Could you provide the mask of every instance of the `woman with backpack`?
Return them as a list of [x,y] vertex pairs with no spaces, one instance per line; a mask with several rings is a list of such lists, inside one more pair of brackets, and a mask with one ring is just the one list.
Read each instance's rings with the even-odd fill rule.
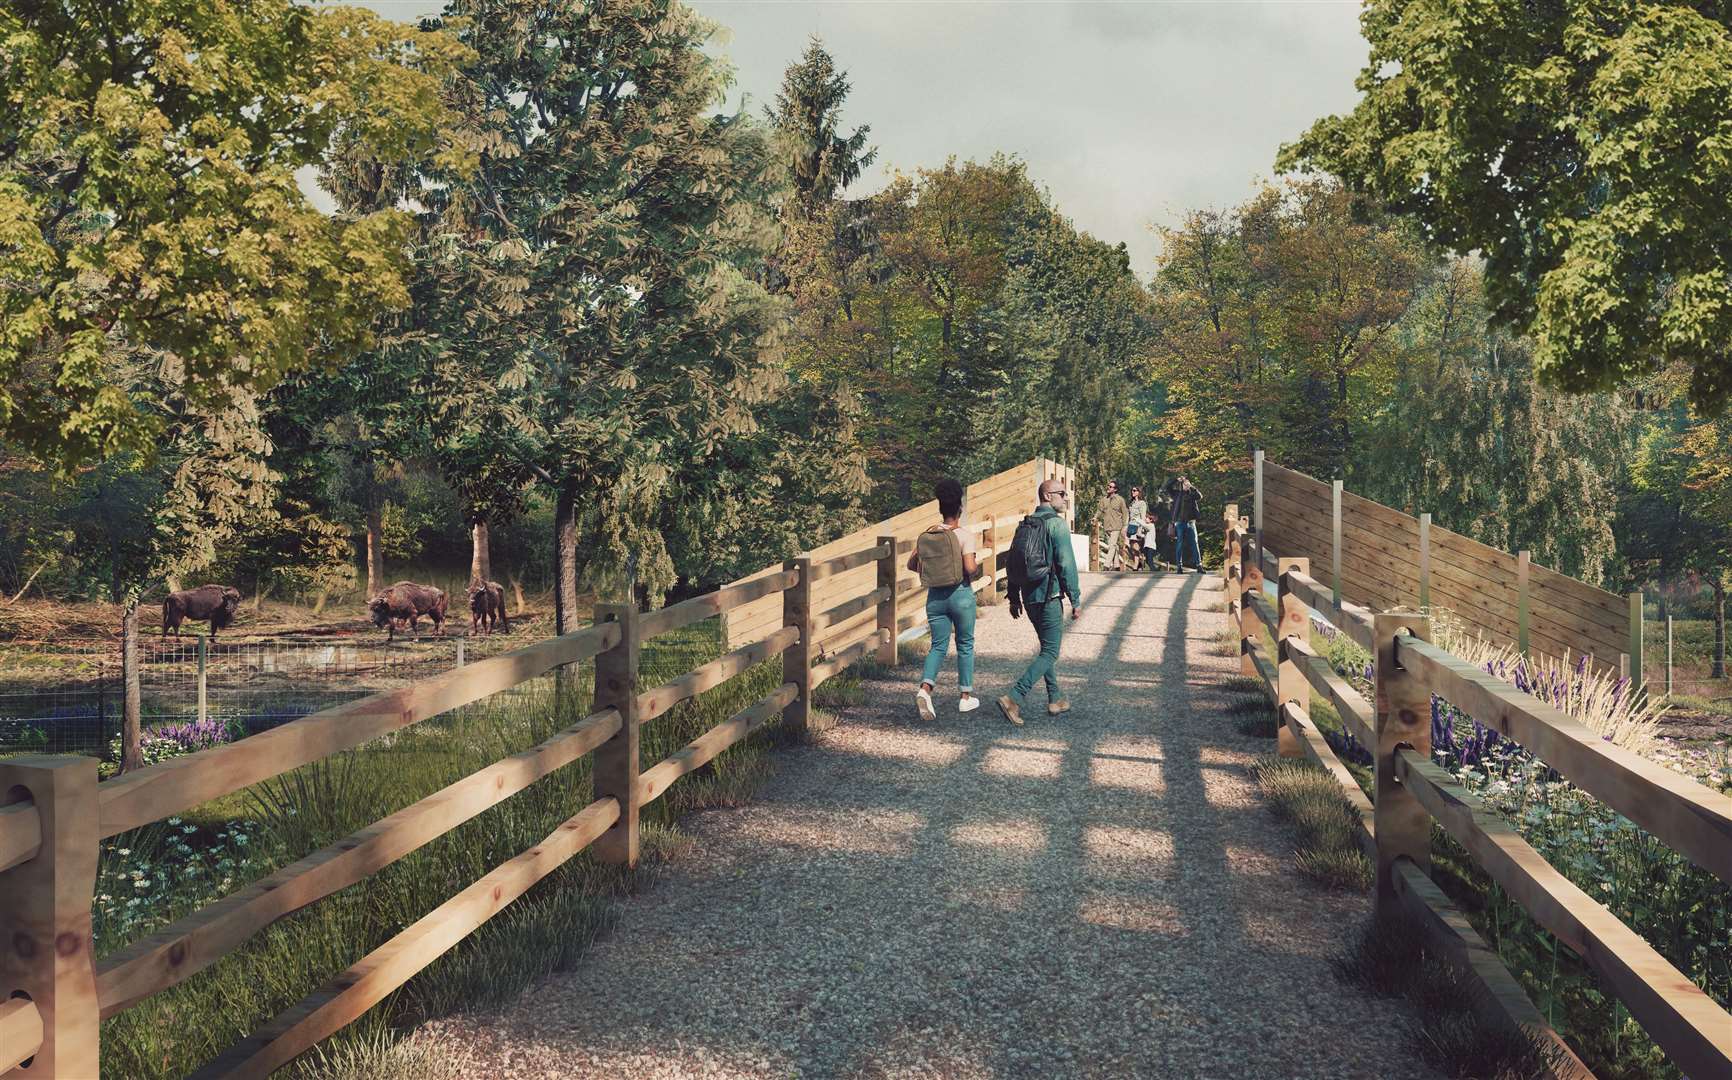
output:
[[966,713],[980,707],[972,691],[977,604],[971,582],[978,573],[976,538],[971,530],[960,528],[963,497],[963,486],[953,478],[939,480],[935,492],[942,520],[918,536],[907,568],[920,574],[921,585],[928,589],[926,606],[931,642],[915,702],[921,718],[930,722],[937,717],[932,695],[939,669],[948,650],[951,633],[956,635],[960,697],[957,712]]

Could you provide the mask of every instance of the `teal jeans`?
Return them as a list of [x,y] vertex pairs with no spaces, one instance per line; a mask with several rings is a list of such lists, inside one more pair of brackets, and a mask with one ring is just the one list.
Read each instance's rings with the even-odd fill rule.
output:
[[1062,597],[1056,596],[1049,601],[1028,603],[1024,605],[1028,617],[1036,632],[1040,645],[1040,652],[1027,668],[1013,688],[1012,695],[1019,700],[1030,692],[1036,682],[1044,679],[1049,702],[1057,702],[1061,696],[1055,671],[1064,632],[1064,603]]
[[926,612],[930,628],[931,644],[923,669],[923,682],[934,685],[947,650],[953,629],[957,640],[957,657],[960,692],[972,692],[975,657],[974,650],[977,603],[973,589],[968,582],[955,585],[930,589],[926,603]]

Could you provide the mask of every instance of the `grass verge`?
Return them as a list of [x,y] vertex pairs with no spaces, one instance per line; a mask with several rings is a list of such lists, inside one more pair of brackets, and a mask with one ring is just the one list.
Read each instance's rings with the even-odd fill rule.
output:
[[1490,1023],[1472,1006],[1480,989],[1442,957],[1434,955],[1425,947],[1424,929],[1403,913],[1386,913],[1367,920],[1349,942],[1344,953],[1331,961],[1339,978],[1383,997],[1404,996],[1418,1013],[1408,1032],[1414,1050],[1427,1064],[1452,1080],[1537,1080],[1550,1075],[1551,1062],[1525,1033],[1513,1026]]
[[1374,869],[1358,844],[1360,825],[1357,815],[1332,776],[1310,762],[1270,757],[1261,759],[1254,766],[1255,775],[1273,813],[1296,828],[1299,840],[1294,862],[1302,874],[1327,887],[1352,892],[1368,892],[1374,881]]
[[[97,954],[110,953],[175,918],[363,827],[510,753],[533,746],[588,714],[592,679],[586,669],[561,680],[542,678],[189,812],[181,818],[105,842],[98,879],[131,884],[138,902],[97,923]],[[593,797],[589,758],[549,776],[364,881],[272,925],[206,971],[103,1023],[104,1074],[138,1079],[186,1075],[502,862],[537,844]],[[364,1076],[372,1044],[392,1042],[394,1032],[430,1016],[507,1000],[535,978],[572,967],[594,938],[612,924],[619,897],[642,885],[683,843],[676,824],[683,814],[702,807],[739,805],[750,798],[771,770],[770,751],[785,738],[773,723],[683,779],[644,811],[644,861],[631,873],[579,854],[298,1067],[326,1061]],[[643,760],[651,765],[771,691],[782,679],[778,658],[664,714],[642,730]],[[645,689],[682,674],[721,652],[712,629],[703,624],[646,646],[641,674]],[[186,888],[187,852],[211,871]],[[826,700],[842,704],[849,694],[846,677],[826,686]],[[230,853],[243,824],[247,851],[238,859]]]

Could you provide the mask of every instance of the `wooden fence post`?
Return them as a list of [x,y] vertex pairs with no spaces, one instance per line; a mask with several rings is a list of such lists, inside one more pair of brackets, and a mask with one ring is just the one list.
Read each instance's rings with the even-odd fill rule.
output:
[[1667,613],[1666,622],[1666,694],[1669,699],[1673,692],[1673,617]]
[[1309,576],[1309,559],[1300,557],[1277,557],[1279,630],[1276,636],[1278,664],[1278,690],[1275,705],[1279,754],[1283,757],[1303,757],[1298,737],[1282,720],[1282,706],[1289,701],[1296,703],[1309,715],[1310,685],[1304,673],[1297,664],[1283,657],[1280,642],[1293,637],[1310,644],[1310,618],[1308,605],[1290,591],[1287,574],[1291,571]]
[[981,570],[993,599],[997,598],[996,579],[999,562],[997,535],[997,515],[989,515],[987,528],[983,535],[984,542],[981,546],[987,550]]
[[1518,651],[1525,657],[1529,651],[1530,570],[1531,556],[1529,550],[1522,550],[1517,553],[1518,629]]
[[1264,470],[1265,452],[1258,448],[1254,453],[1254,468],[1253,515],[1252,526],[1258,537],[1262,537],[1264,525]]
[[[1232,550],[1232,531],[1238,519],[1238,503],[1231,503],[1224,506],[1222,519],[1223,531],[1223,557],[1221,572],[1223,589],[1229,590],[1232,582],[1231,568],[1237,561]],[[1156,536],[1157,550],[1159,537]]]
[[1235,504],[1230,508],[1234,516],[1224,519],[1225,554],[1222,568],[1225,603],[1224,607],[1227,626],[1235,635],[1239,634],[1241,595],[1239,584],[1242,571],[1241,542]]
[[1630,628],[1630,675],[1631,681],[1628,691],[1632,696],[1644,689],[1644,624],[1643,593],[1638,590],[1628,594]]
[[1241,641],[1241,675],[1258,678],[1259,673],[1251,654],[1255,644],[1262,636],[1262,625],[1251,605],[1243,599],[1248,595],[1262,597],[1264,580],[1256,537],[1242,518],[1239,531],[1247,535],[1240,545],[1240,565],[1239,586],[1240,590],[1239,621]]
[[1431,819],[1423,804],[1397,780],[1394,766],[1397,747],[1408,746],[1428,759],[1431,753],[1431,692],[1421,679],[1395,664],[1395,640],[1398,633],[1407,633],[1422,640],[1430,640],[1429,619],[1416,612],[1389,612],[1374,615],[1376,694],[1374,768],[1374,828],[1377,851],[1377,903],[1379,910],[1391,910],[1398,902],[1390,870],[1396,858],[1406,856],[1423,869],[1430,869]]
[[640,853],[639,818],[640,726],[638,720],[639,615],[635,603],[596,605],[595,622],[618,622],[621,630],[621,640],[612,648],[596,655],[594,707],[597,711],[609,707],[619,710],[621,729],[594,751],[594,790],[597,798],[612,797],[619,801],[619,818],[594,844],[592,850],[600,861],[635,866]]
[[[899,609],[897,593],[898,560],[897,555],[897,539],[894,535],[878,536],[877,544],[889,546],[889,553],[877,561],[877,588],[888,590],[888,596],[877,605],[877,662],[887,667],[894,667],[898,662],[898,635]],[[788,593],[784,593],[784,610],[786,614]],[[785,625],[796,625],[784,618]]]
[[1431,573],[1431,537],[1432,515],[1427,512],[1419,515],[1419,588],[1418,602],[1421,609],[1427,609],[1430,605],[1429,596]]
[[1342,509],[1343,481],[1335,479],[1332,483],[1332,595],[1335,606],[1339,608],[1342,602],[1342,558],[1343,536]]
[[41,844],[36,856],[0,874],[0,995],[27,994],[41,1019],[42,1041],[26,1076],[49,1078],[97,1077],[99,1070],[99,1009],[93,955],[91,904],[95,885],[100,829],[95,758],[27,756],[0,761],[0,802],[14,789],[23,789],[34,802],[40,822]]
[[[810,557],[804,556],[786,561],[785,569],[799,571],[799,581],[783,593],[783,625],[799,628],[800,640],[783,653],[784,681],[794,683],[798,688],[798,696],[783,709],[783,722],[791,731],[804,732],[809,726],[812,685],[812,658],[816,644],[813,640],[811,612],[812,564]],[[895,649],[896,629],[891,623],[891,648]]]

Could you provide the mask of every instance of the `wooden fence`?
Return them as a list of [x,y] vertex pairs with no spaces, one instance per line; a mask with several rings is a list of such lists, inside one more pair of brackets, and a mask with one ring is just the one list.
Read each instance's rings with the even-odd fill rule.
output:
[[1638,687],[1642,682],[1642,605],[1639,591],[1620,597],[1531,562],[1528,552],[1507,553],[1436,525],[1428,512],[1412,516],[1343,490],[1342,482],[1327,483],[1264,460],[1259,452],[1255,462],[1264,521],[1253,521],[1268,549],[1308,560],[1331,589],[1330,598],[1380,610],[1407,607],[1448,609],[1452,617],[1490,640],[1558,658],[1587,654],[1598,667],[1627,672]]
[[[97,783],[94,757],[18,757],[0,764],[0,1075],[84,1080],[99,1073],[99,1023],[202,971],[274,922],[367,878],[564,766],[593,753],[594,798],[537,845],[492,870],[200,1070],[198,1077],[263,1077],[355,1020],[562,864],[586,848],[606,862],[631,865],[639,859],[639,813],[678,780],[777,718],[791,731],[807,727],[812,692],[873,648],[893,662],[897,634],[925,618],[917,578],[902,569],[918,530],[937,516],[930,503],[714,592],[645,614],[630,605],[601,605],[592,626],[419,682],[319,712],[251,737]],[[152,823],[579,662],[594,660],[594,699],[591,714],[533,748],[511,755],[98,961],[92,950],[92,904],[100,840]],[[640,768],[640,725],[778,655],[784,679],[775,690],[645,771]],[[996,537],[1035,502],[1034,484],[1069,470],[1040,459],[974,485],[969,510],[983,536],[981,590],[1000,579]],[[728,653],[660,687],[638,690],[639,652],[643,642],[718,615],[729,620]]]
[[[1602,739],[1575,719],[1431,644],[1429,615],[1400,607],[1425,595],[1419,577],[1397,561],[1370,558],[1347,532],[1348,567],[1330,561],[1331,585],[1313,576],[1311,553],[1317,552],[1316,513],[1304,502],[1307,478],[1262,462],[1259,454],[1260,531],[1232,505],[1225,510],[1225,578],[1228,626],[1241,638],[1242,673],[1262,681],[1276,714],[1282,755],[1308,757],[1334,776],[1362,821],[1361,844],[1376,864],[1378,906],[1399,905],[1416,915],[1438,946],[1481,982],[1484,1008],[1551,1045],[1555,1076],[1592,1075],[1558,1039],[1496,956],[1429,878],[1432,821],[1436,821],[1536,922],[1584,958],[1674,1063],[1689,1076],[1732,1076],[1732,1016],[1605,907],[1572,883],[1487,805],[1431,759],[1431,703],[1434,695],[1496,730],[1702,868],[1732,885],[1732,798]],[[1375,657],[1375,702],[1367,701],[1308,643],[1313,612]],[[1349,734],[1374,755],[1374,792],[1367,798],[1308,716],[1313,692],[1331,703]],[[1569,609],[1588,593],[1578,581],[1554,596],[1550,573],[1524,581],[1535,589],[1536,611]],[[1428,599],[1458,601],[1474,591],[1473,567],[1507,568],[1507,552],[1453,565],[1460,592],[1434,593]],[[1589,651],[1590,646],[1554,622],[1556,653]],[[1344,498],[1338,484],[1331,497],[1364,521],[1367,501]],[[1335,525],[1336,539],[1321,550],[1342,552],[1342,527]],[[1273,603],[1266,594],[1266,574],[1279,582]],[[1478,626],[1509,613],[1487,611]],[[1276,656],[1268,655],[1264,632],[1276,643]],[[1297,553],[1276,544],[1298,543]]]

